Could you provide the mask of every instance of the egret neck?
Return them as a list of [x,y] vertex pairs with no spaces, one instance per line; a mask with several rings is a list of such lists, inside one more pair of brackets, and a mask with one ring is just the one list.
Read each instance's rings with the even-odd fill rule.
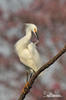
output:
[[17,42],[15,45],[16,51],[18,55],[21,55],[21,53],[23,50],[24,49],[25,49],[30,42],[30,40],[32,36],[31,31],[27,30],[26,31],[26,35],[19,40]]
[[26,33],[25,38],[27,44],[29,44],[30,40],[31,40],[32,34],[30,30],[26,29]]

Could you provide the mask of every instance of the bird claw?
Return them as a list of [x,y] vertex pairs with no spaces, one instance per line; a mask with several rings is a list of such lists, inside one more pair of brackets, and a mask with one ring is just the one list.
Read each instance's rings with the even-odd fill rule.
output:
[[30,84],[29,83],[28,81],[25,85],[25,88],[28,88]]
[[27,82],[24,87],[22,91],[22,93],[26,94],[25,93],[25,89],[28,89],[29,85],[30,86],[29,82]]

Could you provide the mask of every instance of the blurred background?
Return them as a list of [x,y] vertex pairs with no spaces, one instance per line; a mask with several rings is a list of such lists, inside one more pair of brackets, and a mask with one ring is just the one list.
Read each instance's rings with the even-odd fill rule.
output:
[[[25,68],[24,65],[21,64],[14,50],[14,46],[17,40],[24,36],[23,25],[25,23],[32,23],[36,24],[38,28],[38,32],[40,40],[40,41],[37,48],[38,48],[42,57],[43,63],[45,63],[51,58],[55,55],[56,55],[59,50],[64,47],[64,45],[66,42],[66,0],[0,0],[0,100],[18,100],[19,97],[23,87],[24,87],[26,78]],[[31,91],[26,97],[25,100],[50,100],[50,98],[46,98],[43,96],[49,93],[57,93],[61,94],[62,98],[51,98],[51,100],[66,100],[66,54],[65,54],[53,64],[50,68],[46,69],[40,79],[39,77],[38,77],[35,82]]]

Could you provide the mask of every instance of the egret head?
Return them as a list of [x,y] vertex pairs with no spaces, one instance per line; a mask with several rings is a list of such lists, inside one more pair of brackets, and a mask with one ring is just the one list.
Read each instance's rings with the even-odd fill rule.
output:
[[33,24],[28,23],[27,25],[26,23],[26,30],[30,31],[31,33],[35,35],[38,40],[39,40],[39,38],[37,32],[37,26]]

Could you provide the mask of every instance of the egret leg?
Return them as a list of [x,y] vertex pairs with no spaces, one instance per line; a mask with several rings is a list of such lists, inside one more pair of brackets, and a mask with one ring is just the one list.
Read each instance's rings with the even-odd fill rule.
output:
[[27,77],[26,82],[28,82],[29,74],[28,70],[27,72],[26,70],[26,75]]
[[30,79],[33,75],[34,73],[35,75],[35,71],[32,69],[30,69]]
[[33,73],[30,73],[30,79],[32,77]]
[[27,69],[26,74],[27,77],[26,82],[28,82],[30,80],[33,75],[34,73],[35,75],[35,71],[32,69],[28,70]]

